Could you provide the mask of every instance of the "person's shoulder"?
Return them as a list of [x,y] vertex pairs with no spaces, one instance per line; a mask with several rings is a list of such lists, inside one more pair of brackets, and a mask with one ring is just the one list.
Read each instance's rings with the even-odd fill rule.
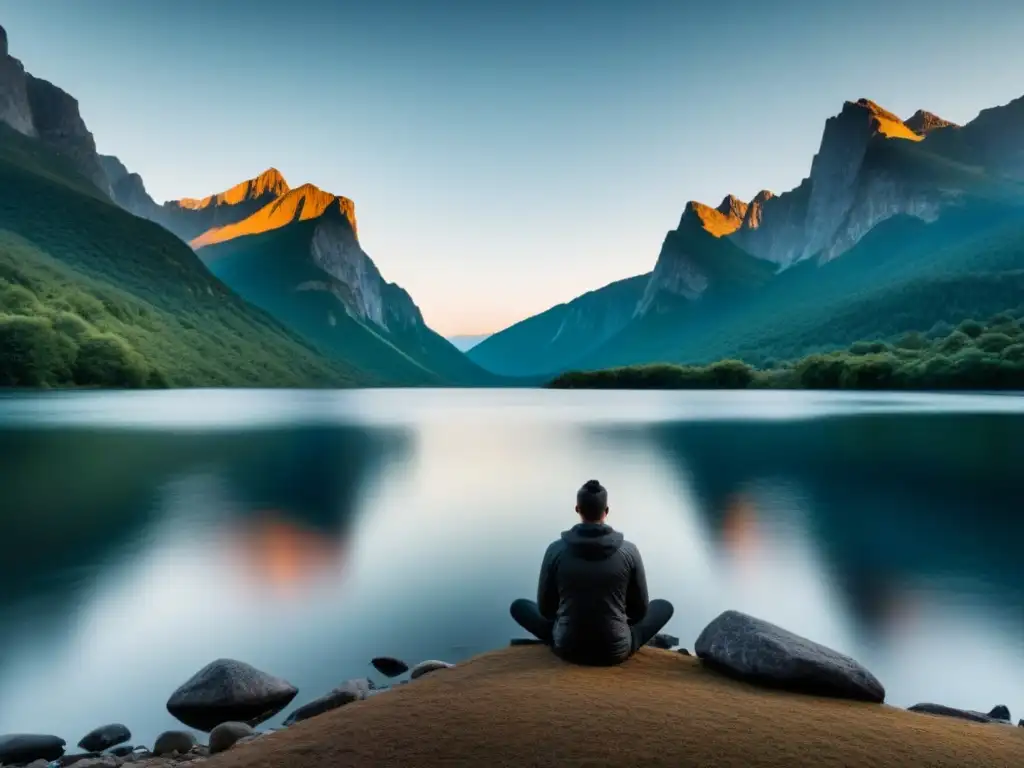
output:
[[623,553],[634,559],[640,559],[640,552],[638,546],[634,543],[628,540],[624,540],[620,548]]
[[546,555],[554,555],[560,553],[566,546],[564,541],[560,538],[559,538],[552,541],[548,546],[546,550]]

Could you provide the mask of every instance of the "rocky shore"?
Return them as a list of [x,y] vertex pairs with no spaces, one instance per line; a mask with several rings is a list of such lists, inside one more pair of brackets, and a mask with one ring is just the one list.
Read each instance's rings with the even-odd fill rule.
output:
[[[288,681],[236,660],[219,658],[202,668],[170,695],[165,707],[188,729],[160,733],[151,747],[133,744],[131,730],[121,722],[101,725],[77,741],[78,751],[68,752],[65,738],[48,734],[0,734],[0,766],[112,768],[130,764],[139,768],[163,768],[206,761],[219,753],[253,749],[265,737],[353,703],[376,697],[456,665],[436,659],[412,665],[394,657],[380,656],[369,662],[388,682],[380,682],[368,677],[346,680],[325,695],[299,705],[288,714],[281,729],[255,730],[259,726],[288,707],[300,691]],[[703,630],[693,645],[698,664],[710,674],[764,690],[773,690],[884,706],[885,690],[881,682],[854,659],[772,624],[736,611],[725,611]],[[999,729],[1012,724],[1007,706],[997,705],[987,712],[925,702],[907,708],[924,718],[984,724]],[[676,637],[660,634],[649,644],[657,649],[690,656]],[[512,646],[535,645],[538,641],[515,638]],[[1024,730],[1020,730],[1021,758],[1024,766]],[[195,731],[207,734],[204,745],[197,737]],[[605,673],[615,675],[615,667]]]

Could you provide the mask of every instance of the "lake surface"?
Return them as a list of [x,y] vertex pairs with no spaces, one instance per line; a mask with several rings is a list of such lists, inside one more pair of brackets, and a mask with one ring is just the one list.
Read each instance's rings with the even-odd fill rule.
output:
[[202,391],[28,395],[0,397],[0,731],[56,732],[72,745],[93,726],[125,721],[139,744],[178,724],[163,708],[170,693],[201,666],[221,656],[238,658],[295,683],[300,705],[351,677],[373,674],[370,657],[463,659],[523,635],[507,614],[511,599],[534,595],[541,555],[548,542],[574,523],[574,490],[593,476],[610,488],[611,523],[642,549],[652,596],[671,599],[677,611],[667,629],[689,649],[705,624],[728,607],[750,612],[856,657],[882,680],[894,705],[931,701],[986,711],[999,702],[1024,718],[1024,399],[1011,396],[842,395],[826,393],[738,393],[451,390],[324,392]]

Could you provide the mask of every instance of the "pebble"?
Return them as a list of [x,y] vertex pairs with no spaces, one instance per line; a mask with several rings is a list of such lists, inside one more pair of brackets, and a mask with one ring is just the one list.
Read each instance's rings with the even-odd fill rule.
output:
[[414,680],[424,675],[442,669],[452,668],[455,665],[439,660],[426,660],[419,663],[413,667],[410,673],[410,678]]
[[209,734],[209,750],[212,755],[229,749],[240,739],[255,734],[254,729],[246,723],[232,721],[219,724]]

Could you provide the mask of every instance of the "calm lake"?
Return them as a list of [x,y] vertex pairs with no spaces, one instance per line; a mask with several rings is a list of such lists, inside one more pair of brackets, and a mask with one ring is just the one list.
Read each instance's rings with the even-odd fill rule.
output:
[[611,523],[641,548],[652,596],[672,600],[677,612],[667,628],[689,649],[703,626],[725,608],[738,608],[857,657],[886,684],[889,702],[903,707],[925,700],[986,711],[999,702],[1024,718],[1024,399],[1010,396],[864,395],[801,393],[580,392],[513,390],[391,391],[344,392],[184,391],[0,397],[0,732],[57,733],[73,744],[93,726],[120,720],[141,744],[178,723],[163,708],[169,693],[208,661],[225,656],[247,661],[300,687],[294,706],[319,696],[345,679],[374,673],[368,662],[374,655],[457,661],[523,636],[507,613],[511,599],[534,595],[541,556],[547,543],[573,522],[576,487],[593,476],[610,488]]

